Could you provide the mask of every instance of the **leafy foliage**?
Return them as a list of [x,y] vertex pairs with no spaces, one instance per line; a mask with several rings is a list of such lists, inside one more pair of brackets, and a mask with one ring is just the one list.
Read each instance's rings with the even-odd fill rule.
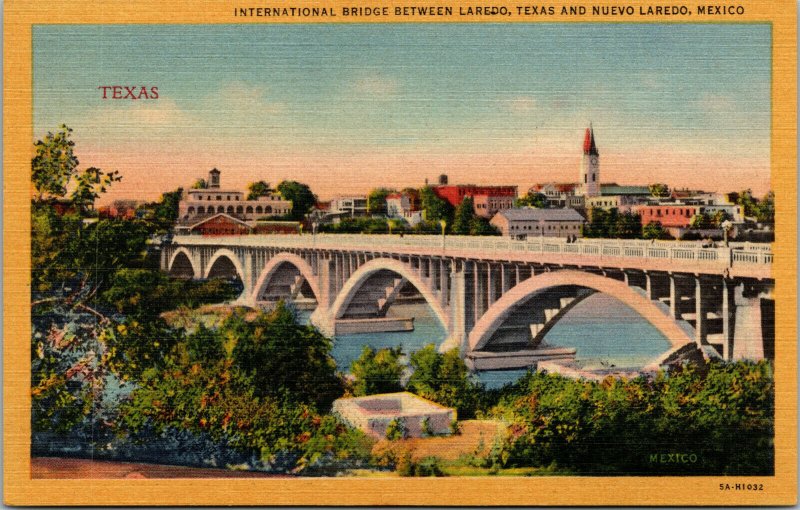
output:
[[350,372],[355,378],[352,388],[354,396],[361,396],[402,391],[401,379],[404,368],[400,361],[402,354],[401,348],[385,348],[376,351],[369,346],[365,346],[359,358],[353,361],[350,368]]
[[441,220],[445,220],[448,225],[452,225],[453,221],[454,209],[448,202],[438,197],[434,192],[432,186],[426,186],[420,189],[420,204],[423,211],[423,216],[426,221],[437,223]]
[[278,184],[277,190],[284,199],[292,201],[292,207],[291,218],[294,220],[302,220],[311,210],[317,202],[317,198],[313,193],[308,185],[294,181],[286,180]]
[[[571,380],[560,376],[533,372],[505,391],[493,414],[511,421],[505,448],[507,452],[505,466],[548,466],[554,464],[588,474],[678,474],[696,473],[730,475],[768,475],[773,473],[774,389],[770,362],[713,363],[699,367],[683,367],[669,374],[661,374],[654,379],[642,377],[631,380],[608,378],[601,383]],[[661,454],[677,454],[695,458],[694,462],[662,462]]]
[[645,225],[642,229],[642,237],[645,239],[664,240],[669,239],[673,239],[670,233],[662,226],[660,222],[652,221]]
[[408,390],[423,397],[443,405],[456,408],[461,419],[473,418],[480,402],[482,387],[470,377],[468,370],[457,349],[451,350],[443,354],[438,352],[434,345],[430,344],[410,355],[410,362],[413,372],[407,384]]
[[221,335],[235,338],[237,343],[233,351],[234,366],[252,379],[255,396],[285,397],[293,401],[312,404],[321,409],[328,409],[333,401],[343,394],[343,383],[336,373],[335,363],[330,354],[332,343],[314,327],[299,325],[293,311],[280,301],[274,310],[259,314],[253,321],[248,321],[240,314],[235,314],[226,320],[221,329]]
[[658,198],[666,198],[672,194],[668,185],[664,183],[653,183],[648,186],[649,190],[651,196]]
[[386,199],[389,194],[397,192],[392,188],[379,187],[371,190],[367,196],[367,211],[372,214],[386,214],[387,210]]
[[515,200],[515,207],[524,207],[547,208],[547,198],[545,194],[534,192],[529,191],[526,195]]
[[755,218],[757,222],[770,223],[774,223],[774,215],[775,211],[774,198],[774,193],[770,191],[760,200],[754,197],[751,190],[747,189],[739,193],[732,194],[732,198],[734,202],[742,207],[744,215],[749,218]]
[[620,213],[615,207],[607,211],[599,208],[591,208],[591,220],[584,230],[584,236],[592,238],[612,238],[633,239],[642,238],[642,228],[640,218],[638,214],[631,212],[626,212]]
[[266,181],[261,180],[248,184],[248,194],[245,200],[256,200],[261,197],[268,195],[274,191]]

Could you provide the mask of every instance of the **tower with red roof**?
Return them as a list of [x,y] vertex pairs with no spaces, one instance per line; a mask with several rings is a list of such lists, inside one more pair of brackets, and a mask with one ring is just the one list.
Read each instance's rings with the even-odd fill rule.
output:
[[583,154],[581,164],[579,185],[580,183],[580,193],[587,197],[594,197],[600,195],[599,156],[594,137],[592,126],[590,122],[590,127],[586,129],[583,146]]

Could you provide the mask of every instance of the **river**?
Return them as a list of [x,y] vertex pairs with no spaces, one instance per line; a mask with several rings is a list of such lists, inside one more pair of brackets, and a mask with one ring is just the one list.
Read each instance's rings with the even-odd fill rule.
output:
[[[642,366],[669,349],[670,345],[666,338],[632,309],[615,299],[602,294],[595,294],[577,305],[562,318],[545,337],[544,342],[551,346],[573,347],[577,349],[576,359],[589,369],[614,366],[620,368],[633,368]],[[340,369],[346,370],[360,354],[365,345],[377,348],[402,346],[404,353],[413,352],[431,343],[439,346],[447,336],[445,331],[426,303],[393,304],[388,315],[416,318],[414,332],[339,335],[334,339],[333,356]],[[524,370],[480,372],[476,376],[489,388],[497,387],[516,380],[527,371]],[[303,312],[302,316],[306,321],[311,312]]]

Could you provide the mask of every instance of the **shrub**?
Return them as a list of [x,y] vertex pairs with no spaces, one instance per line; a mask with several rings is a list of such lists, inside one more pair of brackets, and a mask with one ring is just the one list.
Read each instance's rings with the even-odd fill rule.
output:
[[392,441],[407,438],[407,429],[405,419],[401,417],[398,417],[390,421],[386,429],[385,435],[386,439]]
[[350,370],[355,379],[352,389],[354,396],[361,396],[402,391],[401,379],[404,368],[400,361],[402,354],[401,348],[386,348],[375,351],[370,346],[365,346],[359,358],[352,363]]
[[423,397],[443,405],[456,408],[460,417],[465,418],[474,417],[479,403],[482,389],[480,385],[472,381],[467,368],[460,356],[458,350],[454,349],[443,354],[438,352],[433,345],[429,344],[424,348],[413,353],[410,360],[413,371],[407,386],[409,390]]
[[[774,391],[770,362],[761,361],[729,363],[712,362],[700,367],[686,366],[654,378],[641,377],[631,380],[608,378],[602,382],[577,381],[554,375],[531,373],[507,390],[494,412],[510,420],[509,437],[505,446],[507,463],[514,466],[547,466],[553,464],[589,474],[670,474],[770,475],[774,470]],[[687,463],[661,463],[660,454],[685,454],[695,460]]]

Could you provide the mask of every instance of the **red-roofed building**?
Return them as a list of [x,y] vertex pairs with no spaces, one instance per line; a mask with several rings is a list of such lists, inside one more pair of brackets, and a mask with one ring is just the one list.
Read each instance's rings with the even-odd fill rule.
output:
[[441,185],[432,187],[434,192],[439,198],[445,200],[456,208],[463,201],[465,197],[472,197],[474,204],[474,211],[476,215],[486,218],[491,218],[497,211],[513,208],[513,202],[517,195],[517,186],[488,186],[466,185]]

